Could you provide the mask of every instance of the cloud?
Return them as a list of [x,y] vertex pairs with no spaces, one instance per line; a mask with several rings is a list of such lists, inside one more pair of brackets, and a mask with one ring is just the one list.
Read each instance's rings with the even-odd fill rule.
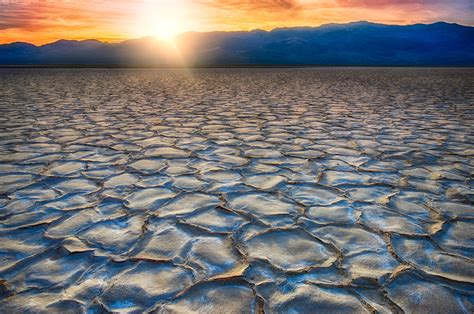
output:
[[202,1],[196,1],[202,4],[216,8],[227,9],[233,9],[249,11],[258,10],[283,11],[292,11],[297,10],[301,8],[297,1],[291,0],[249,0],[245,1],[227,0],[204,0]]
[[[0,43],[23,41],[39,44],[43,44],[60,39],[81,39],[96,38],[109,41],[116,41],[126,39],[134,36],[125,32],[129,24],[137,19],[131,15],[132,7],[130,0],[99,0],[95,1],[79,0],[0,0]],[[138,0],[133,3],[143,2],[148,0]],[[125,25],[121,30],[120,25]]]
[[345,7],[370,7],[374,8],[378,7],[393,6],[418,5],[429,5],[441,3],[444,1],[436,0],[379,0],[337,0],[337,5]]
[[[470,25],[474,25],[474,1],[470,0],[452,0],[448,1],[442,0],[334,0],[341,11],[346,10],[365,10],[367,16],[375,16],[378,14],[388,18],[384,20],[388,22],[394,21],[396,23],[428,23],[438,21],[442,21],[453,22]],[[383,22],[384,19],[380,20],[374,19],[376,21]],[[363,18],[368,20],[371,18]]]
[[336,0],[336,4],[340,7],[351,8],[363,7],[364,8],[375,8],[373,9],[388,7],[388,6],[401,8],[408,7],[417,7],[423,9],[427,9],[435,7],[442,7],[447,9],[466,8],[474,9],[474,2],[471,0],[453,0],[449,1],[441,0]]
[[56,1],[48,0],[0,1],[0,30],[15,28],[21,28],[27,30],[35,31],[51,27],[60,27],[73,28],[79,25],[90,26],[100,24],[106,24],[125,17],[127,13],[120,4],[129,4],[129,1],[117,1],[113,2],[108,0],[96,1],[95,2],[82,0]]
[[13,28],[28,28],[33,24],[34,20],[31,13],[31,9],[20,3],[6,3],[0,2],[0,30],[3,30]]

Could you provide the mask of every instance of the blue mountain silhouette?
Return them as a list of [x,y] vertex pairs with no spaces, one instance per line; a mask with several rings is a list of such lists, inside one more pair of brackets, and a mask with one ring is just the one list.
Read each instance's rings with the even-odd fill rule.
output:
[[317,27],[304,27],[278,28],[271,31],[255,30],[247,32],[188,32],[177,36],[174,48],[151,37],[129,40],[119,43],[106,43],[95,40],[74,41],[62,40],[41,46],[18,42],[0,46],[0,64],[5,65],[125,65],[129,66],[190,65],[198,66],[243,65],[299,65],[382,66],[474,66],[474,27],[441,22],[431,24],[397,25],[388,25],[365,22],[354,22],[345,24],[328,24]]

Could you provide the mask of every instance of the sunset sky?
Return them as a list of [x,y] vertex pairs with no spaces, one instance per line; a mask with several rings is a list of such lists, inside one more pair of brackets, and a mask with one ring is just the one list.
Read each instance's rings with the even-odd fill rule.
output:
[[302,0],[252,0],[248,1],[224,0],[100,0],[93,1],[79,0],[0,0],[0,43],[23,41],[39,44],[47,43],[60,39],[86,39],[93,38],[111,42],[146,36],[168,37],[185,31],[240,30],[263,29],[269,30],[276,27],[293,26],[314,26],[334,22],[338,23],[362,20],[392,24],[428,23],[439,21],[454,22],[467,25],[474,25],[474,1],[470,0],[321,0],[314,1]]

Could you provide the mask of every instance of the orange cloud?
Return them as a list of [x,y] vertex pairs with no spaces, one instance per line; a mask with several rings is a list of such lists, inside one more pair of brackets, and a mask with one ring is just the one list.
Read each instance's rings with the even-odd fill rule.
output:
[[445,3],[445,1],[439,0],[337,0],[337,4],[341,6],[350,7],[374,7],[395,6],[414,5],[418,5],[429,6],[434,4]]
[[0,41],[18,41],[22,40],[37,43],[41,43],[61,38],[82,39],[98,36],[104,39],[108,33],[112,38],[118,35],[114,30],[116,22],[124,19],[126,10],[121,10],[119,6],[113,7],[107,6],[107,1],[100,1],[93,3],[81,1],[69,1],[31,0],[33,1],[4,2],[0,2]]
[[283,10],[293,10],[300,7],[297,1],[291,0],[262,0],[258,1],[254,0],[243,1],[229,0],[218,1],[212,0],[207,1],[198,1],[201,3],[210,6],[221,8],[236,9],[248,11],[253,10],[274,10],[278,11]]

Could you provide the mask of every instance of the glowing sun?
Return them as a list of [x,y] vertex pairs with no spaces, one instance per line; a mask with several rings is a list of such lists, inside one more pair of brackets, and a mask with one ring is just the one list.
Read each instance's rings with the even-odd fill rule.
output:
[[158,21],[151,26],[150,35],[154,36],[162,40],[167,40],[165,41],[171,40],[175,36],[181,31],[179,23],[177,20],[165,19]]
[[157,1],[147,0],[147,6],[141,9],[137,17],[137,35],[158,37],[156,38],[167,41],[171,40],[175,36],[185,31],[186,25],[186,6],[181,5],[182,0],[166,1]]

